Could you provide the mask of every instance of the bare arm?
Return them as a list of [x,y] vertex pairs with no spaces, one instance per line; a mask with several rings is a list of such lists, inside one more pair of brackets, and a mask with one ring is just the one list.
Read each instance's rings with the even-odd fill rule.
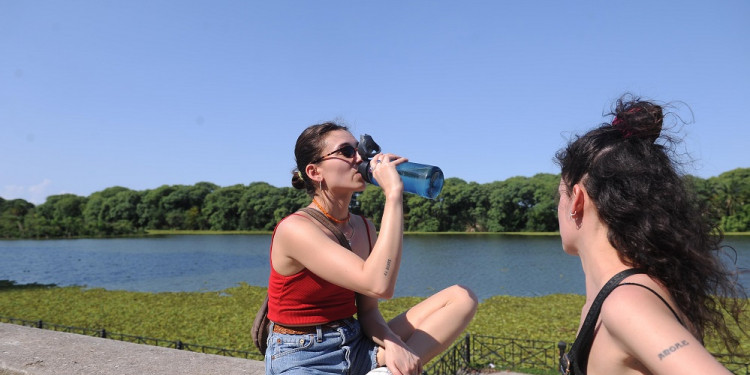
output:
[[[373,172],[384,191],[386,198],[379,236],[366,260],[349,251],[327,235],[311,219],[299,216],[292,216],[278,225],[274,239],[272,257],[274,267],[277,272],[287,275],[295,273],[304,268],[332,283],[364,295],[377,298],[391,298],[394,292],[401,260],[403,233],[403,184],[395,169],[396,165],[407,159],[396,158],[392,161],[383,161]],[[373,234],[375,228],[368,224]]]
[[619,350],[634,358],[654,374],[732,374],[722,366],[684,326],[680,324],[669,309],[654,295],[648,291],[636,286],[621,286],[611,293],[601,309],[602,324],[605,329],[604,334],[609,334]]

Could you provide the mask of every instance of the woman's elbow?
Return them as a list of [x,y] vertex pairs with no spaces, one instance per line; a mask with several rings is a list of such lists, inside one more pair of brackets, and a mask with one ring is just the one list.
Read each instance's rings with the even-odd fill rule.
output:
[[383,299],[389,299],[393,298],[395,291],[394,289],[389,289],[379,294],[378,298]]
[[395,286],[384,285],[382,286],[377,286],[369,289],[364,293],[366,296],[381,299],[391,299],[395,292]]

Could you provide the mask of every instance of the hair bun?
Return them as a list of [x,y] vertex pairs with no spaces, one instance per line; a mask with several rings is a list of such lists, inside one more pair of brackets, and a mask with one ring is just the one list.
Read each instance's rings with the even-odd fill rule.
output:
[[293,173],[292,179],[291,180],[292,186],[296,189],[304,189],[306,188],[304,178],[303,180],[302,173],[295,169],[292,173]]
[[663,119],[664,118],[661,106],[646,101],[642,101],[636,98],[631,101],[626,101],[622,99],[618,100],[616,109],[614,113],[615,117],[611,125],[622,133],[624,138],[629,138],[634,137],[654,142],[659,138],[662,129]]

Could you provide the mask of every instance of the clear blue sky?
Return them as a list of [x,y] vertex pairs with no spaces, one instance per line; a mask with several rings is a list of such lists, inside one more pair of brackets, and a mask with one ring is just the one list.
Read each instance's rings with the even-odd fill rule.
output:
[[0,133],[2,137],[0,197],[42,203],[50,194],[71,193],[83,196],[117,185],[141,191],[167,185],[208,181],[223,186],[263,181],[279,187],[290,186],[294,140],[306,126],[329,120],[345,121],[355,135],[370,133],[385,150],[442,168],[446,176],[482,183],[541,173],[558,173],[552,157],[570,136],[600,123],[616,98],[626,92],[665,102],[684,101],[693,112],[694,121],[683,128],[684,145],[695,161],[687,171],[704,179],[738,167],[750,167],[750,1],[743,1],[290,1],[65,1],[47,2],[0,0]]

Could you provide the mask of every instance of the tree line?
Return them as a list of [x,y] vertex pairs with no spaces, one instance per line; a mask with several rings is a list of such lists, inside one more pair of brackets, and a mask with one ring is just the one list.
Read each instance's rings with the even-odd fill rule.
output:
[[[108,188],[85,197],[69,194],[49,196],[43,204],[35,205],[22,199],[6,200],[0,197],[0,238],[63,238],[136,235],[149,230],[233,230],[269,231],[285,216],[308,204],[310,200],[304,191],[288,187],[278,188],[264,182],[258,182],[222,187],[206,181],[191,185],[164,185],[154,189],[138,191],[118,186]],[[538,174],[531,177],[516,177],[484,184],[449,177],[437,199],[431,200],[410,194],[404,196],[405,230],[421,232],[554,232],[558,230],[557,211],[557,192],[560,176],[553,174]],[[750,168],[739,168],[708,179],[687,175],[685,179],[703,203],[708,204],[724,232],[744,232],[750,229]],[[379,225],[385,198],[380,188],[370,185],[361,193],[355,194],[350,205],[352,213],[366,215]]]

